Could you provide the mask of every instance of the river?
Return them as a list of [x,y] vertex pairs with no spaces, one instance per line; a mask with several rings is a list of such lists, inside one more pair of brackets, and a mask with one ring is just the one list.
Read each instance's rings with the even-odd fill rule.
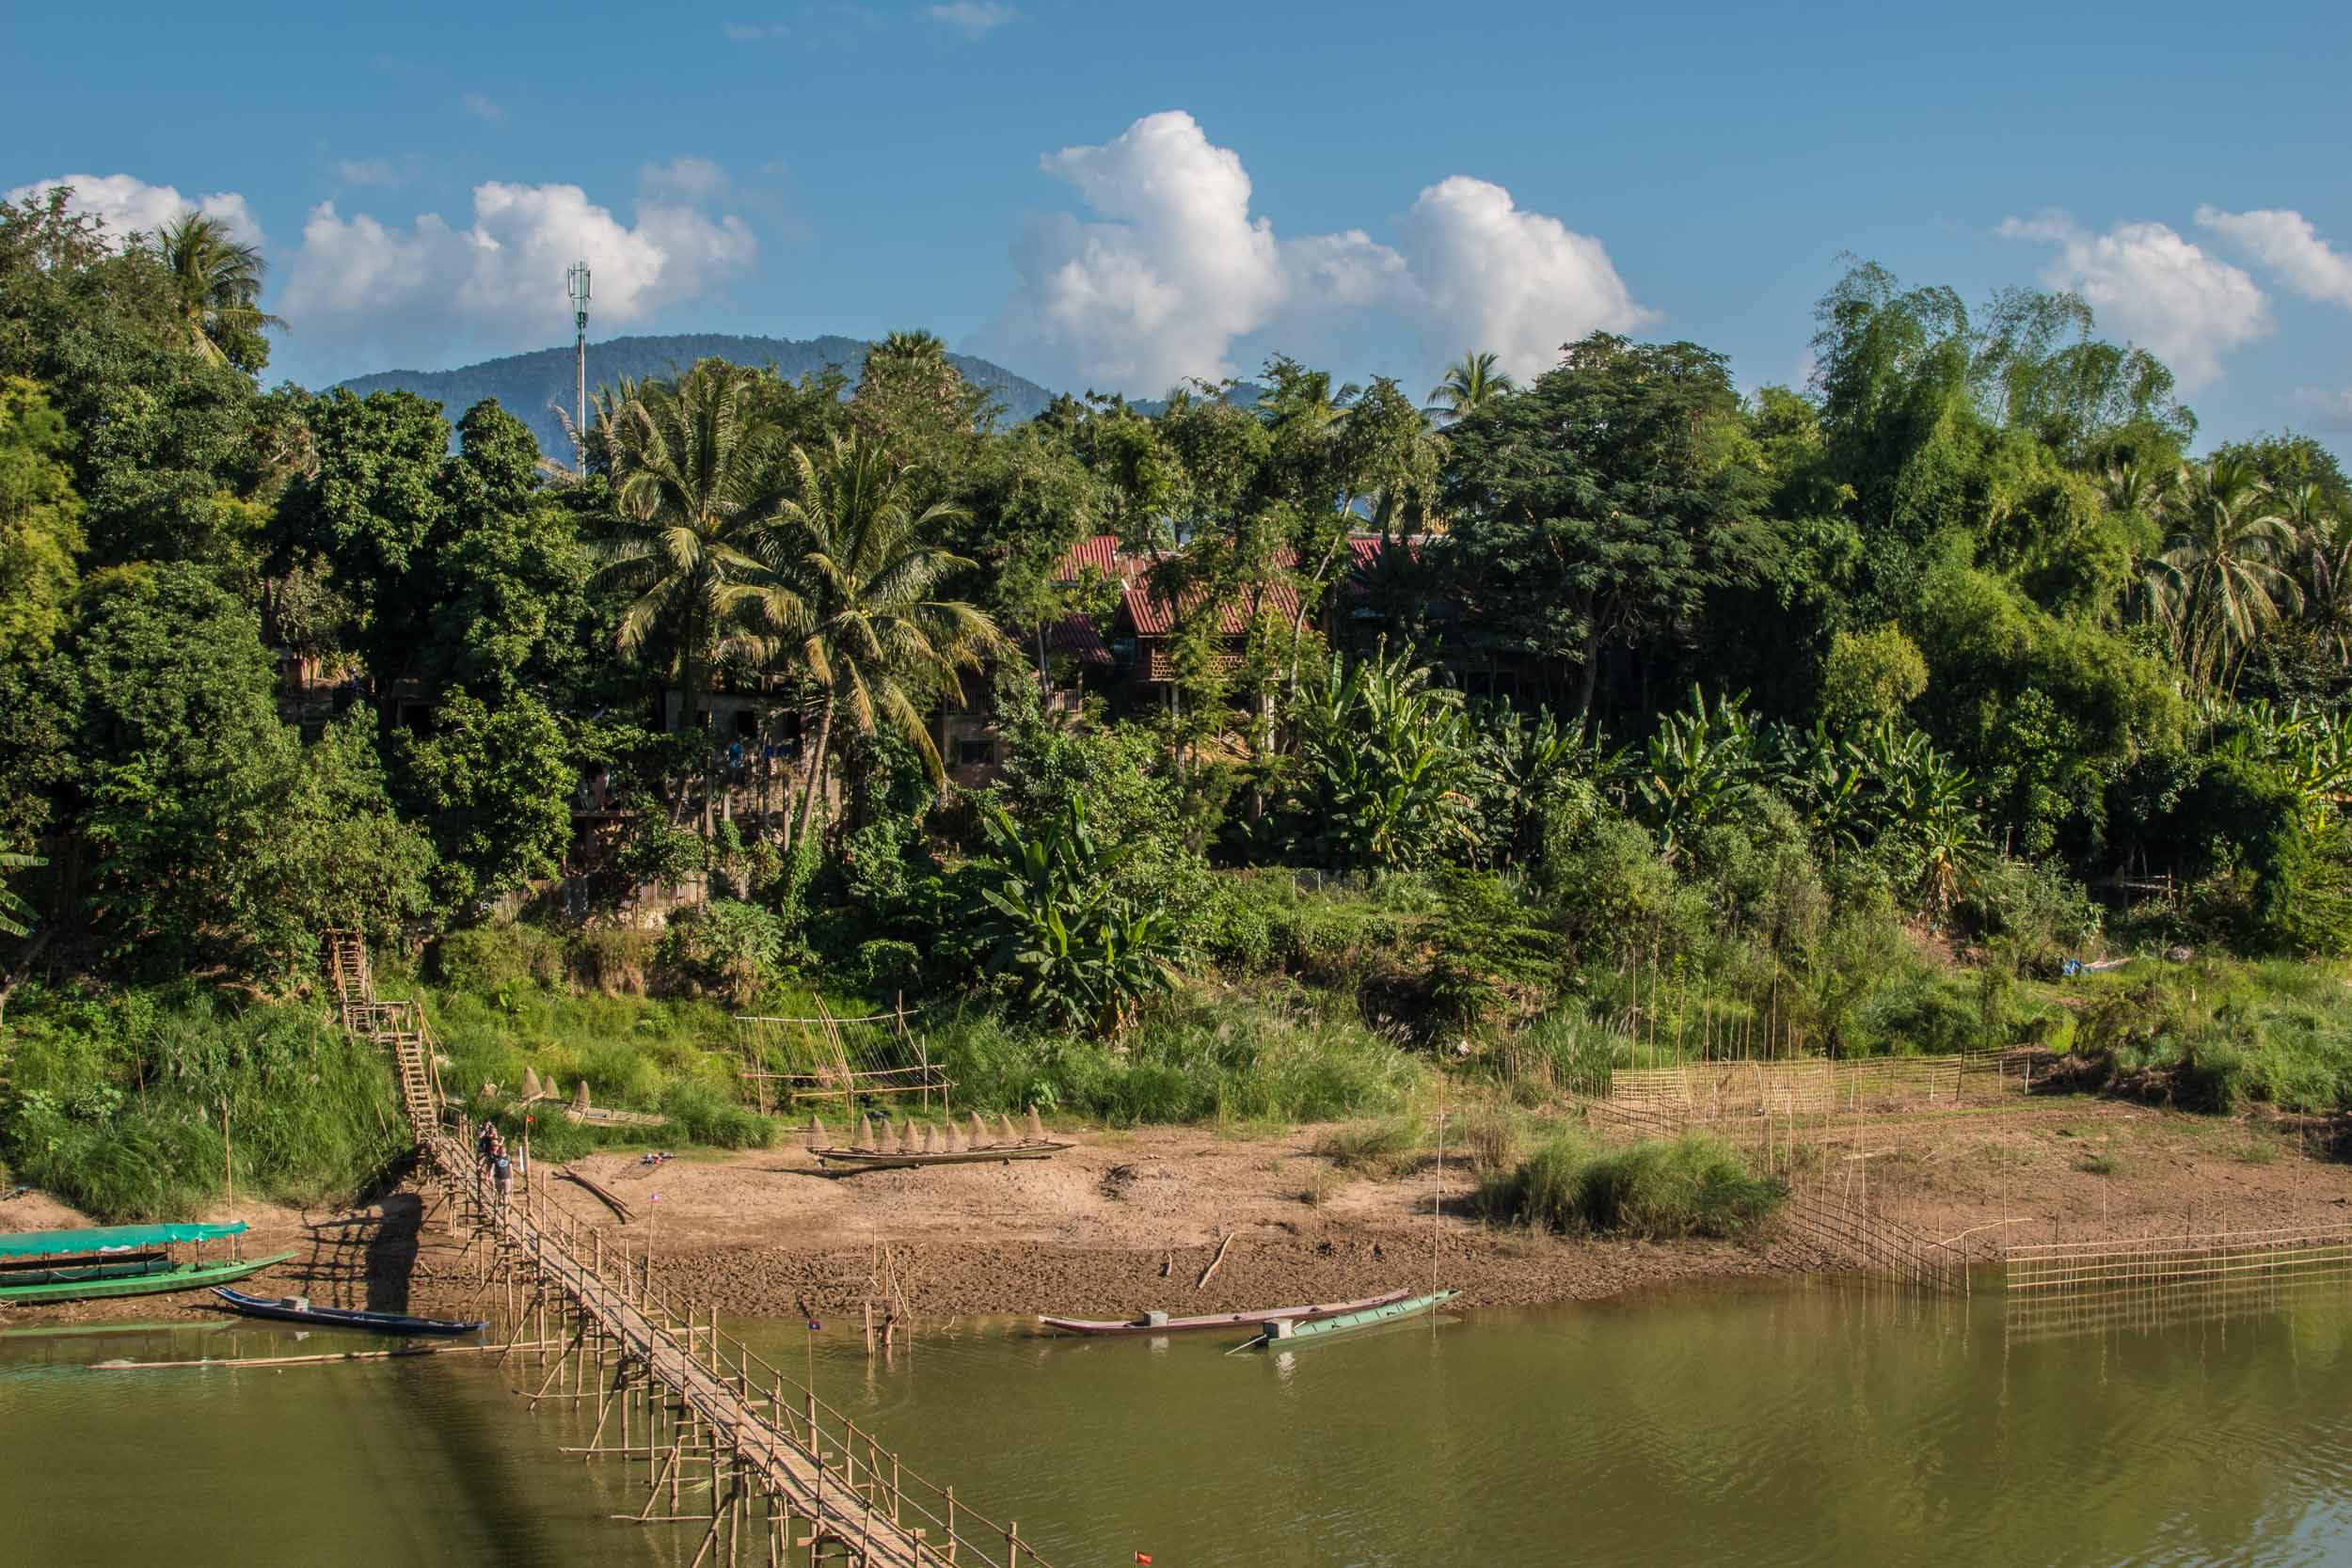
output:
[[[1004,1322],[934,1329],[887,1366],[868,1365],[846,1324],[730,1324],[784,1367],[813,1359],[820,1390],[925,1471],[1020,1528],[1061,1568],[1131,1563],[1144,1552],[1160,1568],[1436,1568],[1440,1565],[2352,1563],[2352,1288],[2300,1291],[2273,1311],[2146,1330],[2028,1339],[2010,1327],[1997,1291],[1947,1304],[1900,1299],[1853,1282],[1805,1280],[1376,1330],[1277,1354],[1225,1355],[1230,1340],[1047,1340]],[[318,1568],[410,1568],[419,1564],[571,1568],[683,1563],[695,1537],[682,1528],[610,1522],[643,1500],[617,1470],[561,1456],[581,1417],[553,1403],[532,1415],[485,1355],[231,1370],[88,1371],[98,1359],[301,1354],[323,1340],[241,1323],[212,1329],[0,1338],[0,1562],[65,1568],[297,1561]]]

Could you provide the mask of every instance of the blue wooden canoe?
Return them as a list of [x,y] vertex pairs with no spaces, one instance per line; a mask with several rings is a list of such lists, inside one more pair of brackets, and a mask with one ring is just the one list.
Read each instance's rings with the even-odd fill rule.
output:
[[456,1336],[482,1331],[488,1325],[484,1321],[459,1322],[366,1310],[315,1306],[301,1298],[262,1298],[217,1287],[214,1292],[243,1315],[318,1326],[348,1327],[401,1336]]
[[1278,1320],[1268,1323],[1262,1334],[1238,1348],[1264,1348],[1313,1340],[1356,1329],[1406,1319],[1434,1310],[1459,1293],[1450,1290],[1310,1322]]

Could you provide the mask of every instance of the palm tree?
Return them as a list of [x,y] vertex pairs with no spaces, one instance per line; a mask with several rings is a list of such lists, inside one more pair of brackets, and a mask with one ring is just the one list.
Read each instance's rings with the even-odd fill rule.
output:
[[1518,389],[1512,376],[1497,369],[1498,355],[1488,351],[1468,351],[1460,361],[1448,368],[1441,382],[1430,393],[1426,412],[1453,421],[1482,412],[1502,396]]
[[156,252],[172,277],[171,307],[189,348],[213,364],[230,363],[229,344],[283,323],[257,309],[266,265],[256,246],[236,242],[223,221],[190,208],[156,233]]
[[2249,463],[2218,457],[2185,468],[2167,547],[2151,565],[2151,600],[2170,626],[2182,661],[2199,679],[2215,684],[2255,636],[2300,603],[2299,590],[2284,566],[2296,544],[2290,525],[2267,508],[2271,494]]
[[750,626],[737,643],[756,657],[796,668],[822,692],[813,755],[795,842],[806,841],[823,784],[834,723],[843,716],[862,736],[889,727],[914,744],[935,781],[945,783],[944,766],[924,718],[936,689],[1011,646],[990,617],[969,603],[931,597],[940,581],[971,562],[930,543],[939,526],[961,515],[944,502],[915,513],[886,446],[860,434],[834,439],[815,457],[797,446],[789,456],[794,488],[752,542],[758,571],[727,595]]
[[618,390],[597,394],[592,443],[610,473],[617,506],[604,571],[635,592],[617,630],[621,651],[635,655],[665,628],[675,635],[674,671],[682,693],[678,727],[689,727],[733,589],[762,570],[748,548],[755,531],[774,520],[781,505],[779,434],[760,412],[755,372],[707,358],[672,382],[622,383]]

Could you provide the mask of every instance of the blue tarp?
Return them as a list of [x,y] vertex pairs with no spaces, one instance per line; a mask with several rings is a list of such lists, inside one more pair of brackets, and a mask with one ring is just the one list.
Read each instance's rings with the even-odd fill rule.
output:
[[245,1221],[223,1224],[165,1224],[0,1233],[0,1259],[40,1258],[94,1253],[152,1249],[173,1243],[205,1241],[241,1234],[248,1228]]

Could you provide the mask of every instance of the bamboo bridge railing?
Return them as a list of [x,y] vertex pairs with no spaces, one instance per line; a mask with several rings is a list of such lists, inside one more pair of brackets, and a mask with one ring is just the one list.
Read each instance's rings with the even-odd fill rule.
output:
[[[957,1497],[956,1489],[923,1479],[850,1418],[718,1327],[715,1309],[686,1307],[654,1284],[649,1254],[635,1259],[556,1198],[548,1173],[535,1168],[513,1196],[501,1196],[447,1119],[420,1008],[376,1001],[358,938],[331,932],[328,958],[346,1029],[393,1053],[421,1156],[452,1206],[497,1258],[511,1294],[519,1283],[531,1298],[510,1316],[514,1349],[548,1361],[548,1346],[560,1347],[533,1406],[571,1374],[573,1400],[596,1400],[597,1423],[584,1456],[644,1462],[645,1504],[633,1522],[706,1524],[691,1564],[767,1561],[773,1568],[837,1562],[881,1568],[1050,1568],[1010,1519],[999,1525]],[[709,1512],[683,1512],[694,1492],[707,1490]],[[603,1441],[617,1414],[620,1443]]]

